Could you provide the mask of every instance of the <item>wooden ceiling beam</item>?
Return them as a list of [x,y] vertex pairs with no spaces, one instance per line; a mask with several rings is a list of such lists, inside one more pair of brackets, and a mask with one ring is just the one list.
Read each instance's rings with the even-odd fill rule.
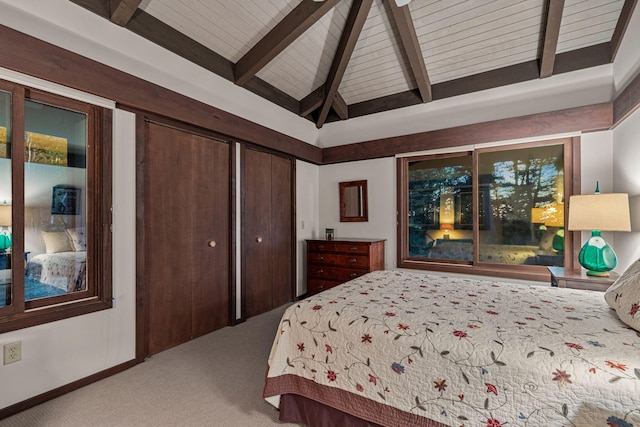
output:
[[143,0],[109,0],[110,10],[110,20],[120,26],[125,27],[131,19],[142,1]]
[[322,106],[325,96],[325,85],[323,84],[308,95],[299,102],[299,115],[303,117],[307,116]]
[[411,14],[408,6],[398,7],[394,1],[387,2],[390,9],[392,17],[396,25],[401,41],[401,45],[409,61],[412,73],[423,101],[424,103],[432,101],[432,93],[430,81],[420,46]]
[[[308,95],[299,102],[299,115],[303,117],[307,116],[322,106],[325,99],[326,87],[324,84]],[[335,111],[342,121],[348,119],[348,106],[346,102],[339,93],[336,93],[332,106]]]
[[540,78],[544,78],[549,77],[553,74],[560,29],[565,0],[548,0],[543,43],[540,58]]
[[622,40],[634,11],[638,0],[625,0],[621,13],[613,33],[611,41],[611,62],[614,61],[616,56]]
[[295,40],[337,4],[341,0],[327,0],[322,2],[308,1],[303,1],[282,20],[235,64],[235,83],[242,86]]
[[326,92],[316,125],[317,128],[321,128],[327,118],[330,109],[333,103],[343,76],[356,44],[370,10],[373,0],[354,0],[348,17],[333,61],[325,84]]
[[334,110],[341,120],[348,120],[348,106],[346,102],[339,93],[336,93],[332,106]]

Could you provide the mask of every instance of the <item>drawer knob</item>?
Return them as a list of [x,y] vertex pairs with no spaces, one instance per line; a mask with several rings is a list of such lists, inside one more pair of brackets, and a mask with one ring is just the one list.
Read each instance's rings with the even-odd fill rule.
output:
[[358,249],[356,248],[358,247],[355,246],[351,247],[352,252],[353,251],[356,251]]
[[351,272],[350,277],[354,278],[357,277],[357,273],[352,273]]
[[357,261],[357,259],[353,258],[351,259],[350,260],[351,263],[356,263]]
[[324,273],[324,270],[323,269],[319,269],[318,271],[317,269],[317,273],[322,274],[320,273]]
[[261,243],[263,240],[263,238],[261,237],[257,237],[256,240],[257,243]]
[[218,243],[214,240],[210,240],[208,243],[208,246],[212,248],[214,248],[217,244]]
[[324,245],[319,245],[318,248],[320,249],[324,249]]
[[318,258],[318,260],[322,260],[325,258],[322,256],[318,256],[317,260]]

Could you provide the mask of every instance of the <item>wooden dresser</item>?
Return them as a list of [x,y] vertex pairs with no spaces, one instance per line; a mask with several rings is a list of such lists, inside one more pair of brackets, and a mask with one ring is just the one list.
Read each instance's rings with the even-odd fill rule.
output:
[[306,239],[307,249],[307,295],[313,295],[370,272],[384,269],[384,239],[357,239],[337,239],[333,240],[317,239]]

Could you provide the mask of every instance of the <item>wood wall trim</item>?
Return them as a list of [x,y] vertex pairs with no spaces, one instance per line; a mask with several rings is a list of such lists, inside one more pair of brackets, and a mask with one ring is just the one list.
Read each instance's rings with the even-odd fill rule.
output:
[[640,74],[638,74],[616,98],[613,104],[613,127],[617,126],[629,116],[640,108]]
[[218,132],[238,140],[252,142],[315,164],[321,163],[321,149],[305,142],[250,121],[129,74],[4,26],[0,26],[0,47],[4,53],[0,58],[0,66],[86,92],[114,100],[119,104],[168,117]]
[[327,148],[323,149],[322,164],[328,164],[388,157],[403,153],[464,145],[550,135],[581,131],[596,131],[609,129],[613,122],[613,110],[611,102],[594,105],[542,113],[475,124],[408,135],[387,138]]

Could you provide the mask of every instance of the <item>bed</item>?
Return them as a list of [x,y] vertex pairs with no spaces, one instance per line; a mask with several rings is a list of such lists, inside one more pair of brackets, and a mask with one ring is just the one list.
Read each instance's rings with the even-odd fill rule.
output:
[[[454,426],[640,426],[640,334],[622,321],[606,303],[601,292],[554,288],[397,271],[376,271],[294,304],[283,313],[269,358],[263,397],[280,408],[281,420],[311,425]],[[353,419],[330,423],[324,418],[328,412]],[[640,319],[638,303],[629,312]]]
[[70,252],[62,252],[47,254],[40,254],[30,257],[27,264],[26,275],[27,277],[48,285],[64,290],[66,292],[72,292],[86,289],[86,252],[80,252],[72,251]]

